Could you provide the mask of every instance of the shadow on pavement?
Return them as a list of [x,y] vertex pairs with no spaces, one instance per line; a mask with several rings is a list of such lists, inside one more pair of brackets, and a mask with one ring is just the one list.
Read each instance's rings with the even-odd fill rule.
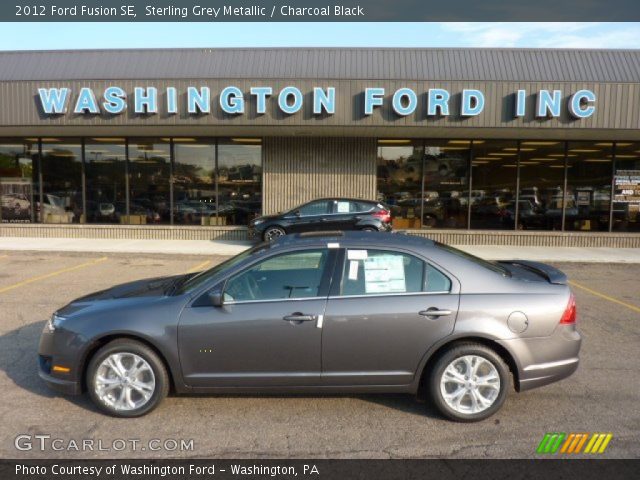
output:
[[17,386],[39,396],[46,398],[62,397],[75,404],[94,410],[90,402],[83,396],[66,396],[60,395],[48,388],[38,375],[38,359],[37,355],[39,338],[46,321],[41,321],[25,325],[19,328],[0,335],[0,371],[4,371],[9,379]]

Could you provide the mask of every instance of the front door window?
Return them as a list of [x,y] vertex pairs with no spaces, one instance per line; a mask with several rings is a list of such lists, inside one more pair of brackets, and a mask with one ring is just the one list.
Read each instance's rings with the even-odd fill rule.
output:
[[294,252],[275,256],[267,259],[229,279],[225,287],[224,294],[225,302],[259,301],[283,299],[311,298],[320,296],[321,285],[328,255],[328,249],[319,249]]

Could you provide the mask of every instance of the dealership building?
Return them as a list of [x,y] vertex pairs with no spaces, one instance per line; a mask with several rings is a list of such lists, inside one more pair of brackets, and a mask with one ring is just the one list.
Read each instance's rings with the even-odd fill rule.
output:
[[280,212],[314,199],[334,196],[377,200],[391,207],[394,228],[456,244],[489,244],[640,247],[640,50],[443,49],[317,48],[255,49],[100,50],[0,52],[0,236],[201,239],[245,239],[248,222],[257,215]]

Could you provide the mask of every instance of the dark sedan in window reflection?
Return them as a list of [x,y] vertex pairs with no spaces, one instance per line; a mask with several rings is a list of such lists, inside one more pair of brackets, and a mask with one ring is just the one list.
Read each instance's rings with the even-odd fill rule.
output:
[[388,207],[378,202],[358,199],[338,198],[325,198],[312,201],[294,208],[284,213],[255,218],[249,224],[249,237],[265,240],[272,240],[287,234],[314,231],[341,230],[346,231],[353,230],[386,232],[391,230],[391,214]]

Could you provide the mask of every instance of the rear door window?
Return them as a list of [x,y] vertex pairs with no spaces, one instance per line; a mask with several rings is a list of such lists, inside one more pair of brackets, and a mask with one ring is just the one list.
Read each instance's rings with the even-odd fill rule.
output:
[[324,215],[330,213],[330,202],[325,200],[321,201],[317,201],[309,203],[300,207],[298,210],[301,216]]
[[405,293],[434,292],[444,293],[451,290],[451,280],[439,270],[420,259],[412,255],[400,252],[368,249],[349,249],[346,253],[343,269],[340,292],[340,296],[398,294]]

